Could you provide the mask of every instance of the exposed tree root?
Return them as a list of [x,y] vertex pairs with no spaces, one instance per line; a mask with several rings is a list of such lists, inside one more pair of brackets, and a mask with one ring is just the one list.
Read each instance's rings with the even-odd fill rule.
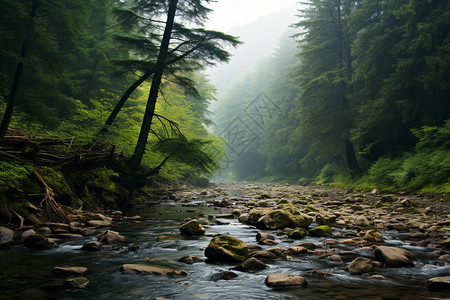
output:
[[45,218],[49,221],[70,222],[68,215],[64,211],[54,199],[55,194],[51,188],[47,184],[43,179],[39,172],[38,172],[36,168],[33,168],[33,174],[39,183],[43,190],[44,194],[44,198],[41,202],[41,208],[45,204],[44,210],[44,214]]

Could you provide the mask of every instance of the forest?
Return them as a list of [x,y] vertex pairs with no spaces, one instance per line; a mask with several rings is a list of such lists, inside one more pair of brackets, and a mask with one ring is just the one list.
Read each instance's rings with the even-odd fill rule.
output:
[[297,12],[298,21],[294,24],[290,34],[280,39],[278,47],[244,76],[234,81],[218,104],[214,121],[217,125],[215,133],[229,140],[227,155],[221,176],[244,180],[287,180],[364,189],[381,188],[386,190],[448,194],[450,186],[449,55],[450,50],[448,33],[450,4],[446,1],[311,1]]
[[[0,299],[218,299],[449,299],[450,281],[450,0],[306,0],[298,2],[259,0],[1,0],[0,13]],[[226,30],[209,29],[219,1],[244,15],[264,9],[271,12],[247,23],[236,17]]]
[[[205,74],[205,68],[230,61],[230,50],[242,44],[238,37],[203,28],[209,14],[208,1],[83,0],[53,1],[34,0],[20,1],[2,1],[0,12],[0,109],[2,121],[0,127],[0,183],[2,215],[9,215],[12,207],[23,210],[16,200],[42,191],[42,186],[55,190],[57,202],[73,206],[98,204],[115,206],[128,205],[162,183],[181,181],[196,184],[205,184],[219,172],[218,178],[245,180],[270,180],[354,187],[364,190],[375,188],[394,191],[431,192],[445,197],[450,188],[449,51],[450,4],[446,1],[373,1],[312,1],[298,5],[297,20],[291,27],[292,34],[280,34],[280,43],[272,53],[228,88],[227,93],[218,98],[216,89]],[[210,104],[217,100],[214,115],[209,109]]]

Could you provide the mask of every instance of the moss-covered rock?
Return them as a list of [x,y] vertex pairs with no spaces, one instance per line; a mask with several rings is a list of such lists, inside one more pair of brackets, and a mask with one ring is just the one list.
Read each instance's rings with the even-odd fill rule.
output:
[[326,225],[322,225],[311,229],[308,231],[311,236],[328,236],[332,235],[332,232],[330,226]]
[[182,235],[192,236],[199,235],[203,235],[205,234],[205,230],[200,224],[197,220],[192,220],[180,226],[179,230]]
[[295,215],[289,207],[285,209],[276,209],[261,217],[256,224],[257,228],[268,230],[281,229],[286,227],[295,228],[299,227],[302,228],[306,228],[310,225],[312,221],[311,217],[305,214],[295,211]]
[[28,248],[44,250],[47,249],[51,249],[55,247],[56,247],[56,243],[52,240],[41,235],[36,233],[29,236],[24,240],[24,246]]
[[366,232],[365,236],[364,234],[363,240],[370,241],[368,242],[375,243],[380,243],[384,242],[384,239],[382,235],[379,231],[375,230],[371,230],[367,232]]
[[205,256],[211,260],[218,261],[222,261],[241,262],[246,260],[248,256],[248,248],[247,244],[240,240],[234,237],[223,235],[218,235],[213,238],[210,243],[205,250]]

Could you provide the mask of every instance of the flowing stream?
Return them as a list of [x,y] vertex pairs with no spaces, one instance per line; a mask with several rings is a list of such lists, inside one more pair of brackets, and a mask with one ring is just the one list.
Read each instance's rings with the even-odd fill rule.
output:
[[[204,237],[181,237],[178,230],[181,221],[187,217],[198,218],[199,214],[212,215],[230,212],[230,209],[207,206],[206,202],[198,201],[187,207],[175,202],[143,208],[130,213],[139,215],[143,218],[136,222],[117,223],[110,228],[126,237],[125,241],[98,252],[85,252],[80,250],[81,245],[96,238],[90,237],[66,240],[53,250],[37,251],[22,248],[0,251],[0,299],[153,299],[157,297],[172,299],[432,299],[450,299],[450,293],[428,291],[423,285],[427,278],[450,275],[450,266],[438,266],[433,258],[427,258],[434,249],[408,246],[402,240],[402,235],[395,231],[383,233],[387,245],[401,246],[417,253],[423,254],[424,258],[416,261],[416,267],[410,268],[383,269],[380,274],[389,280],[370,279],[369,277],[351,275],[344,270],[346,264],[338,263],[311,255],[294,256],[290,261],[280,259],[268,262],[265,270],[254,273],[235,272],[239,276],[231,280],[211,280],[212,275],[221,271],[230,269],[233,265],[200,262],[189,266],[176,260],[189,254],[205,259],[204,250],[214,234],[225,233],[238,238],[249,244],[256,244],[255,236],[259,230],[253,227],[239,223],[236,219],[219,219],[220,225],[213,223],[208,228]],[[78,290],[60,290],[63,278],[50,275],[54,266],[86,266],[91,272],[87,277],[90,283],[86,289]],[[119,270],[122,264],[138,263],[147,264],[150,258],[152,265],[186,270],[188,276],[172,277],[167,276],[122,274]],[[284,273],[304,276],[308,282],[308,287],[276,290],[266,287],[264,282],[267,275],[273,273]],[[312,242],[318,245],[327,238],[317,238],[309,237],[290,245],[277,236],[278,247],[286,248],[302,242]],[[348,250],[357,251],[360,255],[373,258],[373,251],[365,250],[339,244],[333,246]],[[311,275],[311,270],[319,270],[332,273],[332,277],[318,278]],[[159,235],[169,236],[168,240],[156,240]],[[136,251],[128,251],[129,247],[134,245],[140,248]],[[345,230],[334,228],[335,234]],[[261,246],[266,250],[275,246]]]

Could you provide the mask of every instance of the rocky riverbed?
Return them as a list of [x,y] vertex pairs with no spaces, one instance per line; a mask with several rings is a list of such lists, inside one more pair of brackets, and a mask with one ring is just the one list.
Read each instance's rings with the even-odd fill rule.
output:
[[0,299],[11,299],[31,297],[44,299],[88,299],[151,299],[159,297],[170,299],[348,299],[352,298],[443,299],[450,297],[450,213],[448,204],[417,196],[382,194],[375,190],[369,193],[285,184],[257,183],[222,183],[207,189],[172,191],[162,198],[159,205],[145,205],[130,213],[111,211],[73,214],[71,224],[38,224],[13,231],[1,227],[0,286],[3,292]]

